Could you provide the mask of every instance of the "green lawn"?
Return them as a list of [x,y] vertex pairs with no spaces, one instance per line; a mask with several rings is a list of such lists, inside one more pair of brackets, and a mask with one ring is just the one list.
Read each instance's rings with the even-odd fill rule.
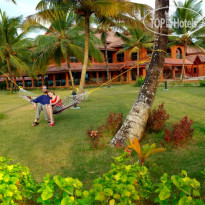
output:
[[[104,123],[110,111],[121,112],[126,116],[134,102],[139,90],[131,85],[121,85],[108,88],[103,88],[91,94],[87,102],[81,104],[79,110],[67,110],[61,115],[55,116],[56,125],[53,127],[48,127],[42,116],[39,127],[32,127],[35,112],[30,104],[20,98],[15,94],[11,95],[6,92],[0,92],[0,112],[5,115],[0,121],[0,156],[4,156],[29,167],[34,176],[37,181],[41,181],[43,176],[48,172],[52,175],[57,175],[76,177],[83,181],[86,186],[90,185],[92,180],[109,170],[113,155],[116,156],[123,151],[118,151],[108,145],[102,150],[91,150],[89,142],[86,136],[86,130],[92,125],[98,126]],[[182,169],[187,170],[189,175],[202,182],[202,176],[200,172],[205,165],[205,89],[197,87],[176,87],[164,92],[163,88],[159,88],[154,105],[165,102],[165,107],[170,116],[168,127],[173,122],[178,121],[187,114],[194,122],[194,139],[182,148],[174,149],[168,149],[165,153],[161,153],[151,156],[145,164],[149,168],[154,180],[158,180],[164,171],[173,174],[179,173]],[[142,144],[147,143],[159,142],[162,140],[163,132],[158,134],[152,134],[146,133]],[[70,93],[70,91],[62,90],[55,91],[63,97]],[[40,91],[34,91],[33,92],[40,93]]]

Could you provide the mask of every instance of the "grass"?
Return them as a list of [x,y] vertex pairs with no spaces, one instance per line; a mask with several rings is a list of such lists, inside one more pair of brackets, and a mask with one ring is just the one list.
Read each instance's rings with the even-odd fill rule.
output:
[[[89,187],[93,179],[108,171],[113,158],[123,152],[110,147],[109,145],[102,150],[91,150],[89,140],[86,136],[86,131],[91,125],[98,126],[104,123],[110,112],[113,111],[118,113],[123,112],[125,117],[128,113],[135,100],[140,89],[129,85],[120,85],[109,88],[103,88],[95,92],[90,95],[88,101],[80,105],[81,109],[77,110],[70,109],[66,111],[61,115],[55,116],[56,125],[53,127],[48,127],[42,116],[39,126],[33,127],[30,125],[33,123],[35,112],[30,104],[17,96],[17,94],[10,95],[6,92],[0,92],[0,98],[5,100],[0,100],[0,112],[7,116],[0,121],[0,156],[4,156],[29,167],[34,176],[37,181],[41,181],[43,177],[47,173],[54,175],[70,176],[79,179],[84,182],[85,186]],[[178,174],[182,170],[186,170],[190,177],[194,177],[202,183],[203,179],[200,173],[205,167],[205,116],[204,118],[205,109],[204,105],[205,99],[205,92],[204,88],[194,87],[174,87],[165,92],[163,88],[159,88],[157,94],[154,104],[155,107],[165,101],[165,108],[170,115],[168,126],[173,122],[178,121],[187,114],[194,122],[194,139],[182,148],[174,149],[169,148],[166,152],[153,155],[145,162],[151,173],[153,180],[157,181],[164,172],[171,174]],[[144,138],[142,144],[155,142],[159,144],[163,136],[163,132],[156,134],[150,133],[146,133]],[[65,90],[57,90],[56,92],[63,97],[71,93]],[[131,161],[138,160],[136,155]],[[33,91],[39,94],[41,91]]]

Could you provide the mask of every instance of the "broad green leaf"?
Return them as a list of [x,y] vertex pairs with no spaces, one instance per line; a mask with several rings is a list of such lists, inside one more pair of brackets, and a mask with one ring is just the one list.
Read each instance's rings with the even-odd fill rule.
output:
[[53,196],[53,191],[48,185],[41,195],[42,199],[45,201],[49,199]]
[[162,201],[170,197],[171,194],[170,191],[167,186],[164,186],[162,190],[160,192],[159,197],[161,201]]
[[115,200],[113,199],[109,201],[109,205],[114,205],[115,204]]

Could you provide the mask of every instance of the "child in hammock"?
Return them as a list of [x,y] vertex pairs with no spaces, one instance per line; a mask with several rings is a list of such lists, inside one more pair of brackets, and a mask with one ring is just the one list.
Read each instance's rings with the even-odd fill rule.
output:
[[48,96],[51,98],[50,103],[49,105],[46,105],[46,107],[48,114],[50,118],[50,124],[48,125],[53,126],[54,126],[55,122],[53,116],[53,111],[54,113],[56,108],[57,109],[62,108],[63,104],[62,105],[62,101],[59,95],[56,96],[54,92],[50,90],[49,89]]

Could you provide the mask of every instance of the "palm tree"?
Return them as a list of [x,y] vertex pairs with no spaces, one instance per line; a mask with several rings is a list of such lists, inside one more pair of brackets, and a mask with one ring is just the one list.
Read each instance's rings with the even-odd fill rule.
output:
[[56,64],[61,65],[62,57],[66,63],[68,68],[71,81],[73,90],[75,90],[73,77],[72,75],[70,63],[70,57],[75,57],[82,62],[83,58],[83,50],[80,44],[80,39],[82,39],[82,35],[80,35],[81,29],[77,26],[75,26],[75,14],[72,12],[69,13],[65,12],[58,12],[58,10],[54,10],[56,11],[47,13],[48,17],[49,24],[49,28],[47,28],[41,24],[35,21],[33,21],[27,29],[39,28],[46,30],[46,35],[42,35],[37,37],[36,42],[36,48],[34,51],[36,57],[34,65],[35,70],[42,71],[42,69],[46,70],[50,62],[50,60],[54,60]]
[[[129,33],[129,36],[123,34],[118,32],[115,34],[120,37],[121,37],[124,42],[125,42],[124,47],[124,48],[119,51],[120,53],[126,51],[126,50],[130,51],[129,54],[132,55],[133,53],[137,53],[137,61],[141,60],[140,59],[140,49],[145,48],[149,50],[151,50],[153,47],[153,35],[152,35],[144,30],[143,29],[135,28],[130,28],[128,29]],[[139,76],[139,67],[140,65],[138,63],[137,68],[137,79]]]
[[[11,18],[7,17],[5,12],[0,11],[0,60],[2,64],[6,67],[5,69],[9,74],[9,76],[12,80],[12,76],[23,71],[27,71],[31,68],[29,68],[29,63],[31,62],[32,58],[31,52],[29,48],[33,47],[31,39],[25,38],[24,39],[25,35],[24,33],[17,33],[21,26],[22,18],[23,17]],[[10,90],[11,94],[13,90],[13,83],[11,83]]]
[[177,8],[176,11],[173,16],[173,21],[179,19],[180,22],[190,22],[195,21],[193,22],[198,22],[196,28],[194,28],[191,26],[182,26],[184,27],[178,26],[173,26],[173,32],[176,36],[170,38],[171,42],[168,46],[179,45],[184,45],[184,50],[182,58],[183,59],[183,63],[181,76],[181,80],[185,79],[184,78],[185,72],[185,64],[187,49],[188,45],[194,46],[196,47],[197,46],[196,41],[197,37],[198,37],[205,32],[205,26],[202,24],[204,20],[204,17],[202,20],[202,1],[194,0],[187,0],[183,3],[184,2],[179,2],[173,1]]
[[[165,23],[160,28],[156,28],[156,32],[160,32],[155,34],[154,43],[154,49],[151,61],[145,79],[144,83],[136,100],[130,112],[126,118],[122,126],[118,131],[114,137],[111,143],[115,145],[118,141],[124,144],[126,140],[130,139],[132,140],[136,137],[139,141],[143,136],[149,115],[149,111],[153,103],[157,89],[161,74],[164,66],[165,56],[165,51],[167,50],[168,38],[168,29]],[[156,9],[155,14],[155,18],[160,20],[162,19],[166,19],[166,11],[168,14],[169,8],[169,0],[155,0],[155,7]]]
[[[116,22],[109,18],[102,18],[94,22],[99,26],[97,26],[96,33],[98,33],[100,34],[100,38],[103,46],[104,46],[105,54],[105,58],[107,74],[107,78],[108,82],[110,80],[109,73],[109,65],[108,58],[107,41],[108,33],[113,29],[111,28],[118,29],[123,29],[122,25],[120,23]],[[110,84],[107,84],[108,87],[110,87]]]
[[[46,30],[47,35],[43,35],[38,37],[36,41],[37,42],[37,46],[35,50],[36,60],[34,64],[34,70],[45,71],[51,60],[55,59],[54,60],[56,64],[61,65],[61,59],[63,58],[66,62],[68,68],[73,90],[75,90],[74,83],[71,70],[70,61],[70,57],[75,57],[82,62],[83,60],[83,54],[84,40],[83,29],[76,22],[76,15],[74,12],[65,10],[54,9],[52,10],[47,10],[43,12],[36,15],[40,17],[40,19],[31,19],[24,24],[24,28],[27,30],[34,29],[38,28]],[[101,52],[95,48],[94,44],[100,43],[98,42],[100,41],[91,34],[91,39],[89,49],[90,55],[99,61],[103,60]],[[45,19],[50,26],[49,29],[39,23],[41,19],[43,20]]]
[[[92,0],[62,0],[64,1],[59,0],[55,1],[51,0],[41,0],[35,9],[39,10],[38,14],[46,22],[47,15],[47,11],[50,10],[56,9],[57,6],[61,10],[69,10],[74,9],[78,16],[84,18],[85,40],[83,67],[81,74],[81,79],[80,84],[79,93],[83,92],[83,87],[84,89],[86,71],[89,63],[89,51],[90,29],[90,16],[94,16],[98,19],[107,17],[115,19],[122,21],[126,20],[127,22],[136,19],[133,12],[139,12],[143,13],[143,12],[146,7],[142,4],[131,3],[125,0]],[[32,18],[33,17],[29,17],[28,20]]]

